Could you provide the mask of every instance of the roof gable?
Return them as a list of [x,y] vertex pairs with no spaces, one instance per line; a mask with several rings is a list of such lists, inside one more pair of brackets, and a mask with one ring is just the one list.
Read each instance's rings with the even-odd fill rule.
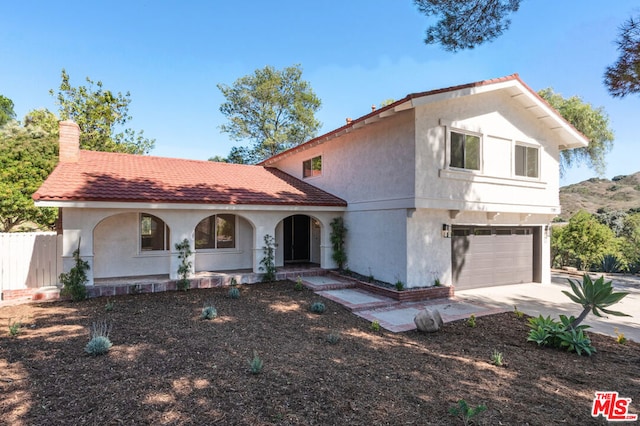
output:
[[36,201],[68,202],[73,201],[94,201],[160,203],[222,204],[291,205],[327,206],[347,206],[345,201],[276,169],[257,166],[232,164],[137,155],[88,151],[81,150],[78,162],[59,163],[52,173],[33,196]]
[[305,143],[264,160],[261,165],[269,166],[288,156],[321,144],[366,125],[373,123],[402,111],[431,103],[499,90],[504,91],[521,105],[524,111],[531,114],[558,135],[558,144],[560,149],[567,149],[588,146],[588,139],[561,116],[559,112],[552,107],[534,91],[520,79],[517,73],[504,77],[411,94],[382,108],[373,111],[357,119],[349,121],[346,125],[313,139]]

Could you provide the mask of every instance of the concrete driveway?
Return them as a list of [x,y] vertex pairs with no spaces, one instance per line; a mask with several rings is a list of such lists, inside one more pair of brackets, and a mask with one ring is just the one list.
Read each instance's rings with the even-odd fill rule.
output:
[[[466,290],[456,291],[455,295],[457,299],[469,302],[477,302],[497,308],[504,308],[513,310],[514,305],[521,311],[532,316],[544,315],[556,318],[561,314],[578,316],[582,310],[580,306],[569,299],[561,290],[571,291],[567,278],[571,278],[581,280],[581,277],[560,273],[552,273],[552,283],[547,285],[539,284],[521,284]],[[614,276],[607,279],[613,281],[614,288],[618,291],[625,291],[630,293],[621,301],[610,309],[623,312],[632,316],[628,317],[610,316],[606,318],[601,318],[589,313],[583,323],[592,326],[588,331],[598,332],[606,335],[615,336],[615,329],[624,334],[626,338],[640,343],[640,277]]]

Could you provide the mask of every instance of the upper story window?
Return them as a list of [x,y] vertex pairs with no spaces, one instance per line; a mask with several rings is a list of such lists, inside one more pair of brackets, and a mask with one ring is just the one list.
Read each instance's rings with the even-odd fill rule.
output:
[[236,216],[231,214],[220,214],[210,216],[202,220],[195,228],[195,249],[220,249],[235,248],[235,244],[236,238],[235,234],[236,222]]
[[149,214],[141,213],[140,219],[141,251],[165,251],[170,249],[170,232],[168,227],[162,220],[155,216]]
[[539,149],[540,148],[522,145],[515,145],[515,175],[524,177],[535,178],[539,178]]
[[480,136],[471,134],[463,133],[455,131],[450,131],[450,167],[471,170],[480,170],[480,165],[481,141]]
[[303,162],[303,178],[318,176],[322,174],[322,156],[317,156]]

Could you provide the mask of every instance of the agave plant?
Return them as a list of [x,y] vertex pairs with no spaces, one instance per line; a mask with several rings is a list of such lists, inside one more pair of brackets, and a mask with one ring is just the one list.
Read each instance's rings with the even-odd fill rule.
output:
[[583,312],[571,323],[571,327],[575,329],[584,319],[590,312],[599,317],[603,317],[602,313],[617,316],[630,316],[624,313],[607,309],[608,307],[617,303],[629,293],[627,292],[613,292],[612,281],[604,282],[604,276],[600,276],[597,280],[592,281],[588,274],[584,274],[582,284],[577,280],[568,279],[572,290],[573,294],[567,291],[563,291],[571,300],[583,306]]

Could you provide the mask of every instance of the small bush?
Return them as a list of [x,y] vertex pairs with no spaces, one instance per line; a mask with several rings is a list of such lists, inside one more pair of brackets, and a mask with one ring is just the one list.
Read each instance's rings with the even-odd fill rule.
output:
[[524,312],[518,310],[517,306],[515,304],[514,307],[514,313],[517,318],[522,319],[524,316]]
[[436,287],[440,287],[442,285],[440,280],[439,278],[435,278],[434,281],[434,286]]
[[263,362],[259,356],[258,355],[257,351],[254,350],[253,354],[254,354],[253,358],[249,361],[250,371],[253,374],[260,374],[263,368]]
[[294,285],[294,290],[297,291],[302,291],[304,287],[303,288],[302,278],[299,276],[298,276],[295,284]]
[[474,314],[471,314],[467,321],[467,325],[470,327],[475,328],[477,324],[476,322],[476,318]]
[[22,325],[23,324],[19,321],[15,321],[9,320],[9,325],[8,327],[10,336],[15,337],[19,335],[21,331]]
[[623,333],[618,331],[620,330],[617,327],[613,329],[616,335],[616,341],[617,343],[622,345],[626,344],[627,340]]
[[210,304],[208,304],[203,307],[200,318],[204,320],[211,320],[216,318],[217,316],[217,309]]
[[240,290],[236,287],[232,287],[231,289],[230,287],[228,294],[231,299],[239,299],[240,297]]
[[401,291],[405,288],[405,284],[400,280],[399,280],[395,283],[395,287],[397,291]]
[[498,366],[502,366],[503,364],[503,354],[500,352],[496,350],[494,350],[491,356],[491,361],[493,365]]
[[339,333],[337,332],[332,332],[328,334],[326,338],[326,341],[331,344],[335,344],[339,342],[341,337]]
[[68,273],[64,273],[60,274],[59,279],[63,286],[61,293],[64,296],[70,296],[74,302],[86,299],[87,295],[86,283],[88,283],[87,272],[90,268],[89,263],[80,257],[80,240],[78,243],[78,247],[73,253],[73,257],[75,264]]
[[110,302],[108,298],[107,301],[105,305],[105,311],[107,312],[111,312],[114,308],[115,302],[111,301]]
[[381,330],[381,326],[378,320],[375,320],[371,322],[370,327],[371,331],[378,332]]
[[616,255],[608,254],[603,257],[601,264],[601,270],[606,273],[616,273],[620,271],[623,267],[622,263]]
[[318,314],[321,314],[325,312],[326,308],[323,302],[314,302],[311,306],[311,312]]
[[106,354],[109,350],[112,344],[109,338],[110,326],[104,321],[93,322],[90,328],[90,340],[85,347],[85,352],[92,356],[96,356]]
[[449,413],[454,416],[458,417],[462,420],[464,425],[468,425],[473,424],[473,418],[477,416],[488,409],[485,405],[479,405],[474,408],[469,406],[464,399],[460,399],[457,405],[449,409]]
[[583,351],[586,355],[591,355],[597,351],[591,344],[591,340],[584,334],[584,330],[590,326],[584,325],[580,325],[574,328],[572,325],[575,321],[575,317],[571,316],[560,315],[560,322],[554,320],[549,316],[545,318],[540,315],[536,318],[530,318],[528,326],[531,328],[527,340],[535,342],[540,346],[548,346],[558,348],[565,348],[569,351],[582,355]]

